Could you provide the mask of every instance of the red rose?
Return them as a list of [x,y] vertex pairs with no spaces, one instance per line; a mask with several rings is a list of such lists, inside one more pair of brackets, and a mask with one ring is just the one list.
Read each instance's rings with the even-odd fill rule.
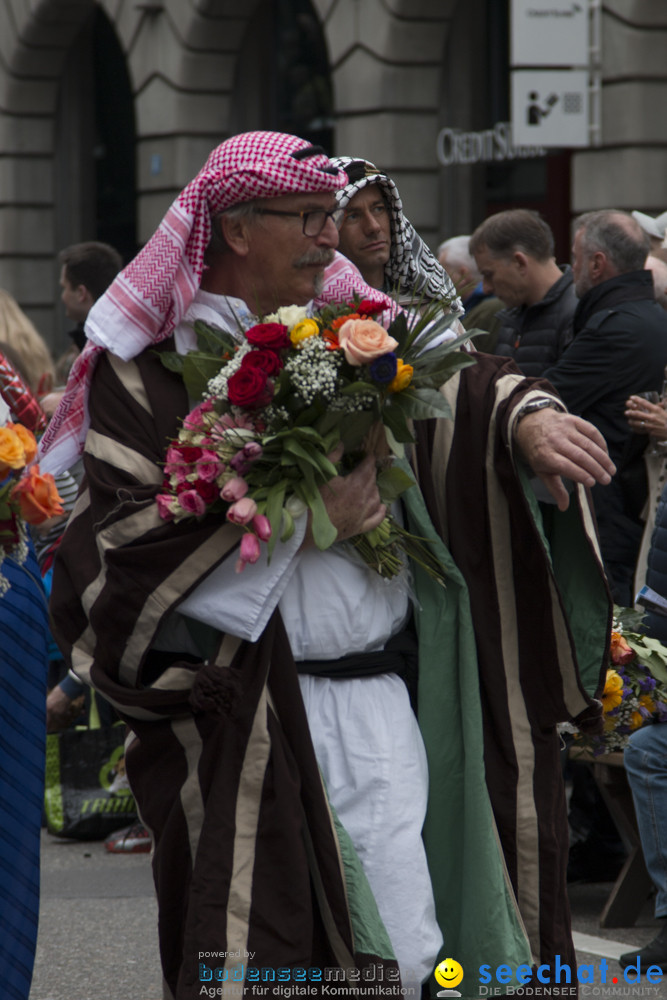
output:
[[244,408],[255,408],[266,405],[270,401],[273,389],[268,382],[266,373],[262,369],[242,366],[239,370],[230,377],[227,386],[229,403]]
[[373,315],[384,311],[386,307],[384,303],[379,302],[375,302],[371,300],[362,300],[356,308],[356,311],[363,316]]
[[211,504],[219,498],[219,489],[215,482],[209,482],[199,479],[194,482],[194,488],[196,491],[206,504]]
[[268,376],[276,374],[283,368],[283,364],[282,360],[274,350],[264,349],[258,349],[250,352],[243,357],[242,362],[242,367],[249,368],[253,368],[261,370]]
[[187,464],[194,465],[201,456],[202,449],[200,447],[177,445],[175,446],[182,456],[182,461]]
[[246,332],[246,339],[254,346],[279,350],[290,346],[289,331],[285,325],[276,323],[266,323],[255,325]]

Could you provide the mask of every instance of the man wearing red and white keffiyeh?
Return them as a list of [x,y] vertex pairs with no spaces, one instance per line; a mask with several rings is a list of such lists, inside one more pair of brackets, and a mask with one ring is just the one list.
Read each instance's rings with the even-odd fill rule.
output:
[[[44,471],[60,471],[70,467],[80,455],[88,426],[88,393],[93,371],[102,348],[127,361],[141,353],[144,349],[169,337],[187,313],[208,271],[205,256],[211,236],[211,219],[236,205],[305,192],[334,192],[348,183],[346,173],[332,166],[325,152],[296,137],[277,133],[258,132],[241,134],[222,143],[211,154],[204,167],[176,198],[153,236],[95,304],[86,321],[87,346],[74,364],[63,401],[56,411],[41,444],[41,465]],[[352,264],[334,253],[335,241],[325,263],[333,263],[348,298],[357,292],[361,298],[380,298],[373,294]],[[343,301],[341,286],[332,291],[336,301]],[[396,306],[387,298],[387,310],[393,313]],[[308,156],[293,155],[307,151]]]
[[[411,589],[403,578],[384,582],[336,543],[322,553],[313,546],[306,515],[295,519],[294,535],[278,543],[269,566],[262,558],[239,577],[233,572],[242,529],[215,515],[176,524],[161,519],[157,508],[167,445],[191,407],[181,378],[163,366],[158,356],[168,337],[181,353],[193,345],[192,318],[205,316],[232,332],[283,305],[305,305],[319,294],[324,270],[334,262],[341,214],[335,196],[348,179],[321,150],[294,136],[253,132],[225,140],[175,202],[152,239],[95,305],[85,327],[90,343],[74,368],[67,393],[44,439],[43,468],[67,467],[85,442],[85,484],[57,557],[52,612],[58,640],[80,677],[94,684],[129,723],[135,736],[126,755],[127,770],[143,820],[154,836],[165,996],[190,1000],[201,993],[198,952],[225,958],[219,979],[244,981],[234,956],[252,954],[257,966],[347,968],[397,971],[415,996],[432,970],[442,942],[422,836],[429,780],[423,743],[400,671],[407,655]],[[608,481],[612,470],[601,437],[584,422],[565,413],[547,386],[533,383],[496,359],[482,359],[461,377],[461,450],[476,471],[501,463],[504,482],[523,483],[511,467],[517,448],[552,491],[561,510],[570,503],[561,475],[584,484]],[[380,524],[386,514],[377,489],[374,456],[367,456],[351,473],[332,480],[321,496],[341,543]],[[530,962],[529,933],[537,955],[541,934],[548,954],[569,955],[566,902],[558,896],[559,937],[511,918],[519,954]],[[568,713],[592,706],[581,684],[567,684]],[[383,296],[350,271],[350,288],[376,301]],[[553,601],[557,635],[565,635],[561,601]],[[538,788],[549,791],[558,776],[549,772]],[[497,842],[487,821],[491,855],[496,856]],[[490,522],[480,505],[479,532]],[[425,454],[419,474],[436,464]],[[318,766],[337,817],[328,806]],[[577,669],[568,648],[567,669]],[[493,867],[504,886],[504,867]]]

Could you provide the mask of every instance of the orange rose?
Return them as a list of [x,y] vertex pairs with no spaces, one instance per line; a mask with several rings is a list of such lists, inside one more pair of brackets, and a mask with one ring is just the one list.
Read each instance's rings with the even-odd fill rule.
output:
[[25,465],[29,465],[36,457],[38,448],[36,440],[32,432],[21,424],[14,424],[8,422],[6,426],[12,430],[18,436],[25,451]]
[[0,427],[0,478],[4,478],[10,470],[17,470],[23,468],[26,463],[25,449],[21,439],[11,425]]
[[341,347],[349,364],[357,366],[369,363],[379,357],[394,350],[399,344],[394,338],[390,337],[385,329],[373,320],[360,320],[349,320],[342,325],[338,331],[338,339]]
[[22,517],[30,524],[39,524],[52,517],[64,513],[53,477],[50,473],[40,474],[39,465],[34,465],[19,481],[11,491],[11,498],[18,501]]
[[630,661],[635,658],[635,653],[620,633],[612,631],[610,647],[610,659],[614,665],[622,665]]

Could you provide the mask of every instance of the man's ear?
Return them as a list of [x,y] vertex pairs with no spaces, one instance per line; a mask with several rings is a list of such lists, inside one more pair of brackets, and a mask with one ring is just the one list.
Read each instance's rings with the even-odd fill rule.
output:
[[528,256],[521,251],[514,251],[512,255],[512,259],[520,273],[525,273],[530,264]]
[[224,213],[219,216],[220,230],[223,238],[231,250],[236,254],[240,256],[247,256],[250,247],[249,232],[249,221],[248,217],[240,216],[228,216]]
[[607,263],[607,258],[605,252],[598,250],[591,254],[589,261],[589,272],[592,278],[599,280],[606,271]]
[[76,287],[76,291],[79,303],[83,307],[87,308],[88,312],[94,304],[95,300],[92,294],[85,285],[82,284]]

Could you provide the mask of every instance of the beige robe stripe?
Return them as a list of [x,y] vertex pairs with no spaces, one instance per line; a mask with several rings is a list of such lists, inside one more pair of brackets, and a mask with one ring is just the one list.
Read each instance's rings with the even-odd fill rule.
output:
[[96,537],[100,566],[100,570],[97,576],[86,588],[81,597],[81,603],[87,617],[90,617],[90,610],[106,584],[106,561],[104,555],[107,550],[118,548],[131,542],[150,530],[159,527],[162,522],[156,505],[151,503],[138,511],[98,532]]
[[[240,777],[236,803],[232,871],[227,912],[227,952],[232,953],[238,950],[242,956],[247,952],[257,831],[262,798],[262,791],[271,748],[267,720],[267,694],[265,686],[258,703]],[[230,973],[239,963],[225,961],[225,967]],[[223,988],[226,992],[239,983],[228,980]],[[233,995],[223,991],[223,996]]]
[[172,720],[171,728],[176,738],[184,750],[188,773],[180,792],[180,798],[187,826],[192,865],[194,869],[199,840],[204,820],[205,812],[198,775],[198,767],[203,745],[201,738],[193,718]]
[[137,451],[91,429],[87,433],[85,449],[86,453],[117,468],[122,469],[142,483],[149,483],[162,484],[164,473],[161,467],[143,456]]
[[153,412],[149,402],[145,387],[136,362],[132,361],[124,361],[118,357],[108,352],[107,356],[111,366],[117,376],[132,398],[152,417]]
[[[501,617],[504,623],[501,640],[503,661],[506,667],[507,691],[510,721],[518,766],[516,842],[518,878],[518,903],[529,939],[534,961],[539,961],[540,949],[539,878],[539,841],[537,813],[533,790],[534,774],[534,752],[529,721],[521,688],[519,674],[518,626],[516,619],[516,601],[512,569],[513,561],[510,541],[511,537],[507,499],[497,483],[494,471],[494,442],[491,437],[487,443],[486,469],[489,488],[488,507],[495,576],[495,586],[500,600],[507,604],[507,613]],[[498,406],[515,388],[520,376],[506,376],[497,382],[494,416]]]
[[[242,529],[230,524],[223,524],[216,534],[198,547],[148,596],[126,645],[119,667],[119,675],[123,683],[134,686],[143,654],[152,641],[159,621],[202,576],[207,570],[213,568],[238,542]],[[226,653],[232,647],[223,643]]]
[[[443,529],[443,540],[445,545],[449,545],[447,530],[448,519],[446,509],[446,481],[454,429],[454,420],[437,420],[436,430],[434,438],[433,453],[439,456],[446,456],[446,461],[439,461],[433,465],[432,476],[435,496],[438,508],[438,516]],[[453,414],[456,413],[457,396],[460,384],[460,371],[453,376],[439,390],[449,404]]]

